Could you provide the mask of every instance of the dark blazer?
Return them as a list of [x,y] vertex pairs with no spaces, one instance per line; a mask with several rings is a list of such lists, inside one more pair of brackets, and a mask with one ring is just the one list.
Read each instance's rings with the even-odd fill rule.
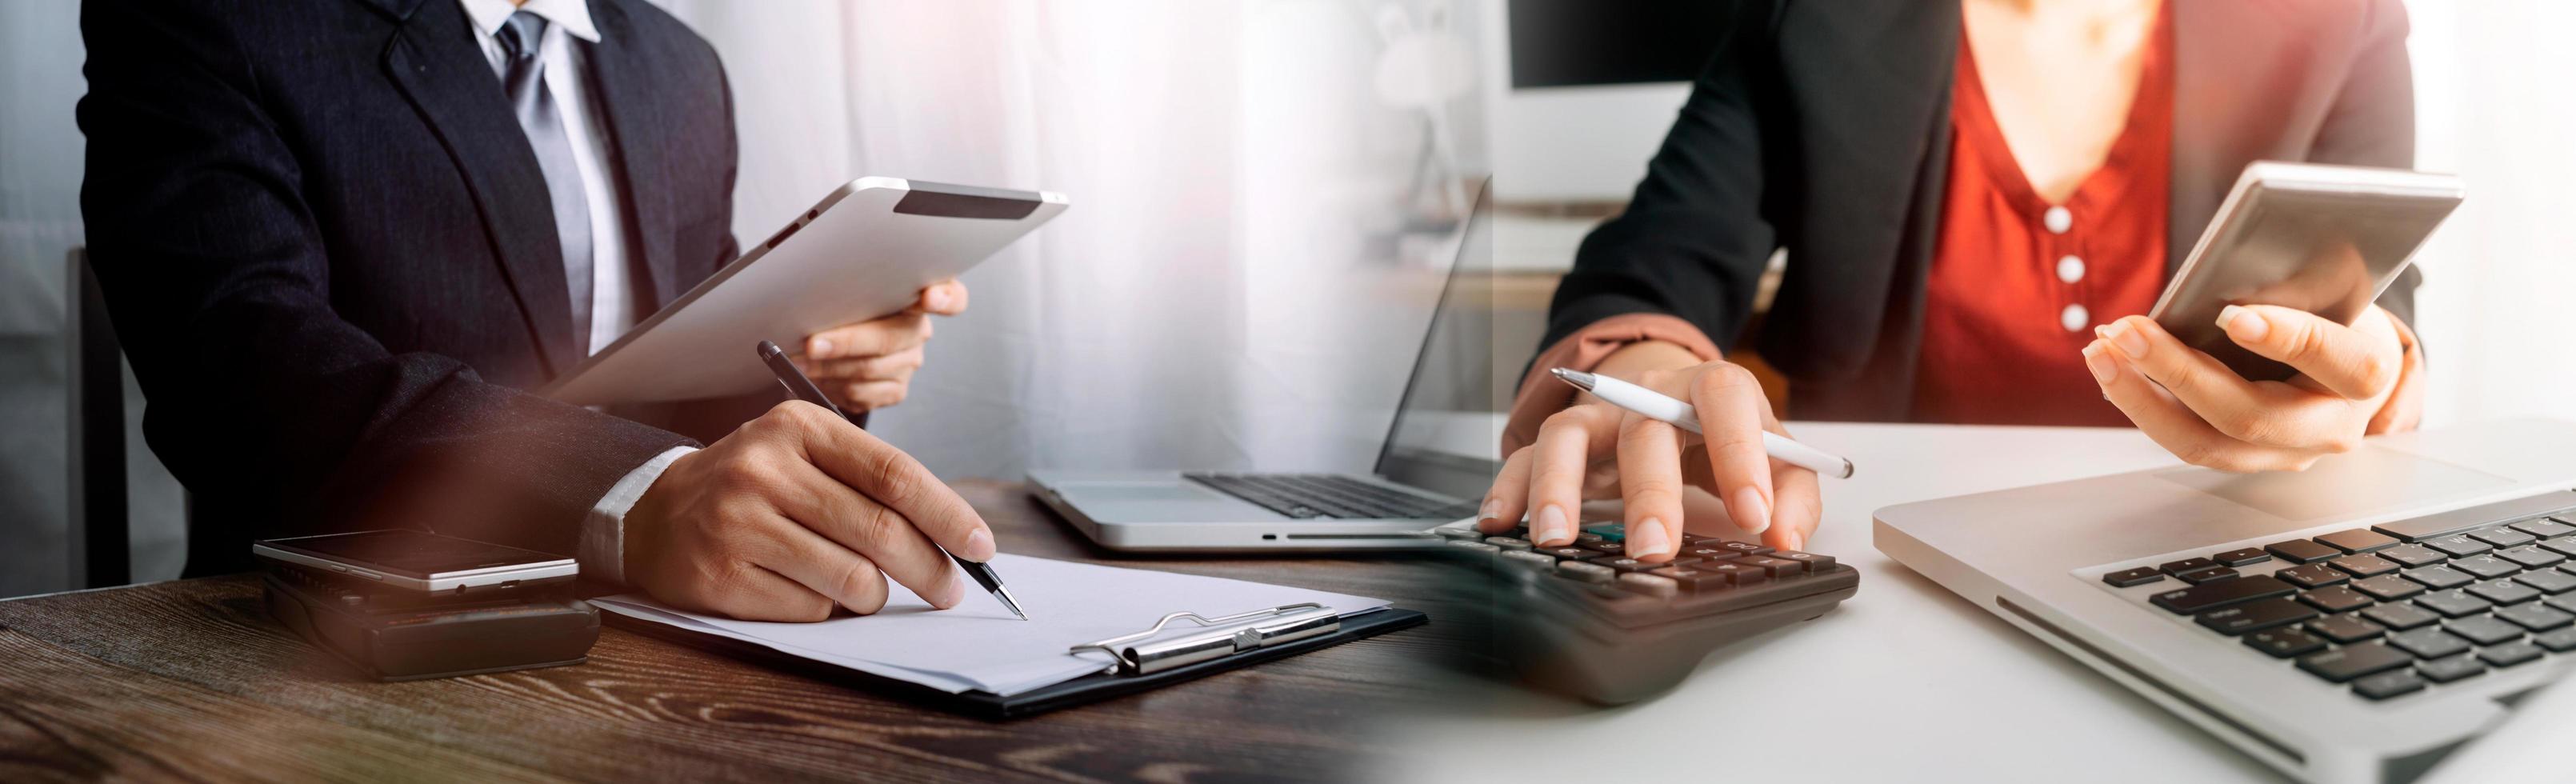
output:
[[[91,258],[148,403],[144,432],[154,451],[193,494],[189,574],[240,568],[251,538],[409,525],[570,554],[586,511],[623,474],[688,438],[666,429],[547,400],[527,392],[580,361],[545,180],[466,16],[456,0],[88,0],[82,13],[90,91],[77,110],[89,146],[82,199]],[[626,194],[645,314],[737,255],[730,228],[736,149],[728,86],[714,50],[682,24],[643,0],[591,0],[601,38],[590,61]]]
[[[1961,32],[1959,0],[1745,0],[1733,3],[1731,25],[1625,212],[1589,234],[1554,299],[1545,347],[1602,318],[1629,313],[1663,313],[1686,319],[1722,347],[1736,346],[1753,312],[1756,283],[1774,249],[1787,249],[1787,269],[1756,342],[1762,357],[1789,377],[1791,414],[1802,419],[1908,420],[1925,291],[1950,156],[1950,100]],[[2168,276],[2192,246],[2245,164],[2268,159],[2404,168],[2413,165],[2414,119],[2404,11],[2398,0],[2168,0],[2176,31]],[[2378,302],[2409,322],[2418,274],[2410,269]]]

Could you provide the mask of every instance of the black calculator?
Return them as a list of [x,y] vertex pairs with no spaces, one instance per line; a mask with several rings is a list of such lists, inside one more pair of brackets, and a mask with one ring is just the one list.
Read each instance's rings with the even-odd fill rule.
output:
[[1622,526],[1614,521],[1586,521],[1572,545],[1551,548],[1535,547],[1523,526],[1501,535],[1482,534],[1468,521],[1433,529],[1445,541],[1441,551],[1473,578],[1485,581],[1491,611],[1479,619],[1490,627],[1496,664],[1531,683],[1602,704],[1621,704],[1650,696],[1675,686],[1711,651],[1797,621],[1818,618],[1858,591],[1858,570],[1826,555],[1779,550],[1753,543],[1687,534],[1675,558],[1660,564],[1626,558]]

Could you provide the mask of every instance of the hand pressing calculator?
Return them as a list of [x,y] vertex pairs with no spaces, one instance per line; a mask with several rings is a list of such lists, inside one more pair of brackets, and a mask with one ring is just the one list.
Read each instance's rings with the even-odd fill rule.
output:
[[1572,546],[1536,548],[1523,526],[1501,536],[1479,533],[1472,520],[1435,528],[1452,560],[1487,578],[1495,599],[1489,619],[1499,663],[1535,684],[1603,704],[1627,703],[1666,690],[1683,679],[1712,650],[1796,621],[1817,618],[1857,592],[1858,571],[1827,556],[1689,534],[1672,560],[1658,565],[1625,557],[1622,525],[1614,521],[1587,521]]

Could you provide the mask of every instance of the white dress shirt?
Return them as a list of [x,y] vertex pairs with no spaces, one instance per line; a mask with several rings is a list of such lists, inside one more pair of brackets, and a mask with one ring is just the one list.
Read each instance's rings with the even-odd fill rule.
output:
[[[614,160],[611,139],[602,124],[605,117],[585,75],[589,50],[566,39],[595,44],[601,40],[585,0],[531,0],[520,6],[508,0],[460,0],[478,35],[479,42],[499,79],[507,65],[498,33],[513,14],[524,10],[548,20],[538,47],[545,83],[560,114],[587,200],[592,250],[591,327],[581,343],[586,353],[605,348],[636,322],[624,207],[625,194],[608,162]],[[583,525],[577,557],[585,577],[622,583],[622,519],[645,490],[679,457],[695,450],[682,446],[663,452],[623,477],[594,506]]]

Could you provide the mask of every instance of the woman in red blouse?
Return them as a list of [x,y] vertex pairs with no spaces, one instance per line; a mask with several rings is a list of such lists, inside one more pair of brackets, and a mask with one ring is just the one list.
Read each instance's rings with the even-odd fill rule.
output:
[[[1783,432],[1754,376],[1721,356],[1750,321],[1753,285],[1773,250],[1787,250],[1787,270],[1761,334],[1761,353],[1792,380],[1791,411],[1801,418],[2013,424],[2133,424],[2188,462],[2233,471],[2297,470],[2374,432],[2411,427],[2420,408],[2420,359],[2407,324],[2416,277],[2411,272],[2350,326],[2270,306],[2228,307],[2221,324],[2238,343],[2303,371],[2289,382],[2248,382],[2160,329],[2143,315],[2244,164],[2263,158],[2406,168],[2412,164],[2412,108],[2403,11],[2396,0],[1844,0],[1828,4],[1744,3],[1627,211],[1589,236],[1551,309],[1551,333],[1516,401],[1504,445],[1509,456],[1479,516],[1491,531],[1525,518],[1543,547],[1570,541],[1583,498],[1623,498],[1632,557],[1665,560],[1679,545],[1683,487],[1699,486],[1721,499],[1736,524],[1776,547],[1800,549],[1820,518],[1815,475],[1764,456],[1760,431]],[[1638,381],[1696,404],[1706,443],[1545,380],[1548,367],[1575,367]]]

